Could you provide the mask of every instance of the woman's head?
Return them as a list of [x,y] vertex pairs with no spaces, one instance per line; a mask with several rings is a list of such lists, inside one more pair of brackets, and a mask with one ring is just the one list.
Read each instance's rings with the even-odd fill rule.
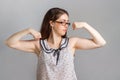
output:
[[[49,10],[48,11],[45,15],[42,23],[40,32],[42,36],[42,39],[44,39],[48,38],[51,33],[53,29],[52,28],[56,29],[55,30],[55,32],[57,28],[54,26],[58,26],[58,23],[60,26],[60,23],[62,27],[63,26],[69,25],[68,21],[68,17],[69,15],[67,11],[63,9],[59,8],[52,8]],[[66,33],[63,35],[61,35],[62,37],[66,37]]]

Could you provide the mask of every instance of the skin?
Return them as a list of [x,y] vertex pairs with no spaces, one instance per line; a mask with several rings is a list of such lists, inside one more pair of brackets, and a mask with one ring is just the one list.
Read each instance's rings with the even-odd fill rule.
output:
[[[20,50],[27,52],[31,52],[36,54],[38,55],[40,54],[41,46],[39,44],[39,38],[41,38],[41,34],[37,31],[31,28],[30,28],[23,30],[16,33],[15,33],[8,38],[5,42],[9,47]],[[68,43],[70,50],[71,48],[71,52],[74,56],[75,53],[75,50],[79,49],[80,50],[94,49],[100,47],[104,46],[106,43],[106,42],[103,38],[95,29],[85,22],[73,22],[72,26],[73,30],[79,29],[83,29],[83,28],[85,29],[91,34],[92,38],[90,39],[83,38],[77,37],[70,37],[69,39],[69,43]],[[61,36],[65,35],[66,31],[67,33],[68,25],[63,25],[59,23],[50,21],[49,23],[50,23],[52,30],[52,31],[48,39],[47,40],[48,45],[52,48],[56,49],[59,48],[62,38]],[[69,17],[65,14],[63,14],[60,18],[55,21],[61,21],[66,23],[69,22]],[[21,40],[22,37],[28,34],[30,34],[35,38],[32,40]]]

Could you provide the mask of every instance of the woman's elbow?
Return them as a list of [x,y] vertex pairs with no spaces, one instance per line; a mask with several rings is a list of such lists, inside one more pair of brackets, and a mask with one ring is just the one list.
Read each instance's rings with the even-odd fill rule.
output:
[[11,42],[7,40],[6,39],[4,43],[6,43],[4,44],[11,48],[14,48],[15,47],[15,43]]
[[106,41],[104,41],[100,43],[99,42],[98,47],[102,47],[106,45]]

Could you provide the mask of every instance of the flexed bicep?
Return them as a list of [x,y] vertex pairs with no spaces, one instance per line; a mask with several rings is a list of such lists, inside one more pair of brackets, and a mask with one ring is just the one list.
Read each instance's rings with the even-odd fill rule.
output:
[[76,49],[80,49],[84,50],[97,48],[100,47],[99,45],[95,44],[95,43],[92,39],[80,38],[75,38],[76,43],[75,41],[75,47]]
[[17,43],[14,47],[14,45],[10,47],[12,47],[18,50],[22,50],[22,51],[35,53],[36,45],[35,46],[35,41],[33,40],[20,40],[19,43]]

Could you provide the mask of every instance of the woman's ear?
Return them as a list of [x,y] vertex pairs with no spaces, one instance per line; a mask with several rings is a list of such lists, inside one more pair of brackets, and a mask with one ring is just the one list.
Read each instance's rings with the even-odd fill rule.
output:
[[51,27],[55,26],[54,25],[54,22],[52,21],[49,22]]

